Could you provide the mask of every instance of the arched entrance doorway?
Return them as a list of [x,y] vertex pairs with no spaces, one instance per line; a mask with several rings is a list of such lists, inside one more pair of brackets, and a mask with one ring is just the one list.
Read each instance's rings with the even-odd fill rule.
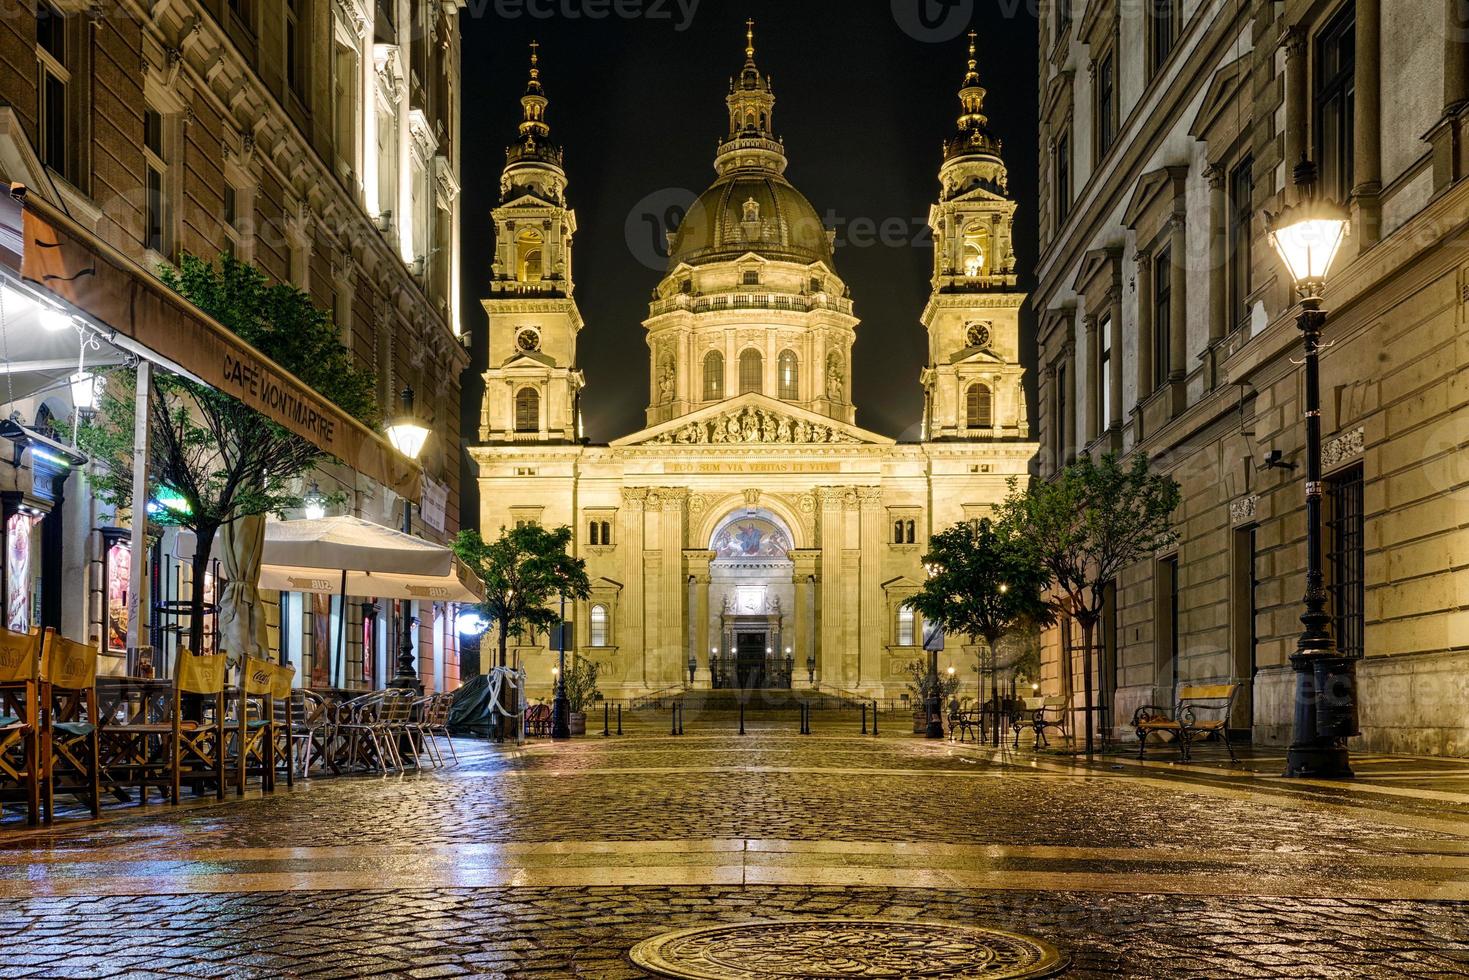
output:
[[765,509],[746,509],[729,515],[717,526],[708,548],[715,556],[710,565],[710,611],[709,633],[711,685],[716,689],[749,690],[791,688],[794,663],[791,639],[795,600],[791,532],[778,516]]

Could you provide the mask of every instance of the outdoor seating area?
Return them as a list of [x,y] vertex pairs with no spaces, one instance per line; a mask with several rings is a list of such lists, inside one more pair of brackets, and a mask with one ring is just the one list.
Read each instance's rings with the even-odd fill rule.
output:
[[[57,815],[100,816],[104,804],[178,803],[185,798],[222,800],[252,788],[268,793],[302,779],[360,774],[383,775],[444,766],[458,761],[447,724],[454,696],[395,689],[361,694],[294,689],[294,668],[248,657],[234,668],[225,656],[195,656],[182,650],[172,677],[96,677],[96,651],[50,631],[23,633],[0,630],[0,816],[23,816],[27,827],[53,823]],[[58,812],[58,798],[70,804]]]

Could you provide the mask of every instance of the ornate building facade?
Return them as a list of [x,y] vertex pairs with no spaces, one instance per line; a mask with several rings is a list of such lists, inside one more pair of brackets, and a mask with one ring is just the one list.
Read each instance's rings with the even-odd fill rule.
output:
[[[930,532],[988,512],[1032,458],[1019,361],[1018,292],[1010,241],[1015,204],[1008,199],[1000,142],[989,133],[972,41],[957,134],[948,141],[932,221],[936,244],[933,295],[922,317],[930,338],[923,439],[907,445],[858,427],[850,360],[861,329],[850,291],[838,272],[833,239],[813,207],[785,176],[788,155],[775,127],[776,94],[756,63],[753,24],[744,61],[726,100],[729,127],[715,159],[716,178],[671,238],[670,262],[644,323],[650,358],[647,428],[602,446],[581,440],[579,395],[586,381],[575,356],[583,321],[574,297],[572,254],[576,228],[561,151],[551,140],[538,58],[534,53],[519,140],[509,151],[496,221],[498,244],[487,309],[490,356],[477,462],[485,533],[526,520],[576,528],[576,552],[588,561],[594,595],[575,612],[578,648],[603,664],[603,690],[624,695],[676,687],[779,687],[815,683],[870,694],[903,690],[903,667],[921,653],[921,625],[900,607],[922,582],[921,557]],[[534,640],[523,654],[546,653]]]
[[[1096,678],[1106,726],[1123,737],[1138,705],[1171,703],[1177,685],[1241,683],[1232,727],[1258,744],[1283,745],[1290,739],[1295,685],[1289,659],[1300,635],[1306,559],[1304,383],[1292,285],[1267,240],[1264,215],[1296,200],[1291,170],[1306,156],[1319,166],[1325,196],[1349,208],[1353,227],[1325,290],[1327,348],[1321,358],[1326,573],[1336,644],[1357,658],[1363,747],[1370,751],[1469,756],[1469,715],[1462,692],[1469,663],[1469,510],[1465,506],[1469,275],[1455,232],[1469,214],[1464,128],[1469,98],[1469,38],[1463,5],[1452,0],[1247,0],[1223,5],[1184,0],[1147,5],[1051,0],[1041,18],[1042,181],[1038,281],[1041,471],[1048,477],[1082,453],[1144,453],[1182,485],[1178,546],[1129,568],[1114,585],[1102,627]],[[1046,643],[1046,693],[1083,690],[1079,640],[1057,628]]]

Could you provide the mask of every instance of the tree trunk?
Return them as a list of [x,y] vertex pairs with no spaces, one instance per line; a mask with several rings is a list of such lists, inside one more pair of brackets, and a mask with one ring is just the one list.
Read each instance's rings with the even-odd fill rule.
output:
[[1084,723],[1086,727],[1085,742],[1085,750],[1088,757],[1094,755],[1094,732],[1093,709],[1094,692],[1093,675],[1093,649],[1092,642],[1095,625],[1090,619],[1083,619],[1081,623],[1083,633],[1084,711]]
[[195,530],[195,551],[192,561],[192,583],[189,609],[190,623],[188,637],[189,651],[195,655],[205,655],[205,606],[206,578],[212,556],[212,549],[217,528],[210,527]]
[[994,718],[993,727],[996,748],[1000,747],[1001,731],[1000,713],[1001,701],[998,680],[998,668],[996,642],[992,639],[987,641],[989,650],[990,666],[990,684],[993,703]]

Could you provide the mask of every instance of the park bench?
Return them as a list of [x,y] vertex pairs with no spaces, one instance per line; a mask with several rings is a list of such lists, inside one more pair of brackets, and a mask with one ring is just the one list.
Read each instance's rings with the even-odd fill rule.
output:
[[1146,705],[1137,709],[1132,720],[1139,744],[1139,758],[1143,758],[1148,735],[1170,735],[1178,741],[1182,761],[1190,760],[1192,743],[1218,737],[1224,742],[1232,762],[1238,762],[1228,737],[1228,727],[1235,699],[1241,686],[1237,683],[1186,686],[1179,689],[1175,706],[1170,714],[1168,709],[1154,705]]
[[1048,747],[1049,741],[1045,734],[1047,730],[1054,730],[1063,738],[1068,736],[1070,716],[1072,712],[1070,696],[1028,697],[1022,700],[1020,709],[1011,725],[1014,736],[1014,747],[1018,749],[1020,732],[1028,728],[1034,732],[1035,748]]

